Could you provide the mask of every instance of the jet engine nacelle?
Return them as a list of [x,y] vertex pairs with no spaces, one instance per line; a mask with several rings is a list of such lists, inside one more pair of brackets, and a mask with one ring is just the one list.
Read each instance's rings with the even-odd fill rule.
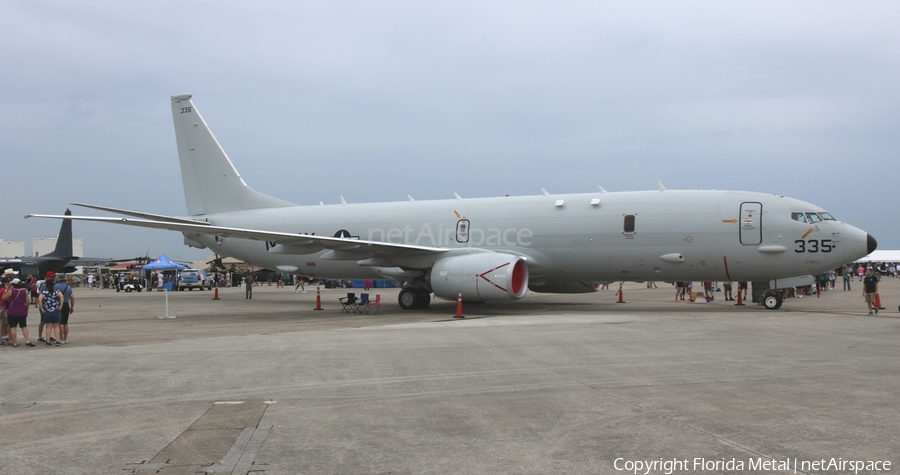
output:
[[529,284],[529,289],[538,293],[555,293],[564,294],[587,293],[597,292],[603,284],[599,282],[579,281],[555,281],[551,282],[547,282],[537,285],[533,284]]
[[439,259],[432,268],[427,277],[430,287],[437,297],[448,300],[455,300],[461,289],[464,301],[497,301],[522,299],[528,288],[528,268],[523,257],[501,253],[477,253]]

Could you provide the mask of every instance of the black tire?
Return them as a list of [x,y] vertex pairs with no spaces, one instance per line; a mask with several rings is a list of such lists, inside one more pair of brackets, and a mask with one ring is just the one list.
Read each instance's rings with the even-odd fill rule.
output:
[[780,308],[783,302],[782,297],[778,294],[771,293],[769,294],[765,294],[763,300],[763,306],[768,310],[776,310]]
[[411,287],[404,287],[400,292],[398,296],[398,301],[401,308],[405,310],[410,310],[418,308],[417,304],[419,303],[418,293],[415,288]]
[[416,288],[417,296],[416,309],[426,309],[430,305],[431,297],[430,292],[426,289],[420,288]]
[[132,291],[132,289],[127,287],[126,289],[125,287],[125,292],[128,293]]

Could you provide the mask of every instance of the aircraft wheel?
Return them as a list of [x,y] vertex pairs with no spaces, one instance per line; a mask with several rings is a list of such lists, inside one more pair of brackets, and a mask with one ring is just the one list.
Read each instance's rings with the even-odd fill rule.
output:
[[763,302],[764,307],[768,310],[776,310],[780,308],[783,302],[782,297],[777,294],[765,294]]
[[430,305],[431,297],[430,293],[427,289],[421,288],[416,289],[417,294],[416,299],[416,308],[421,309],[426,309]]
[[415,288],[411,287],[404,287],[400,292],[398,298],[399,303],[402,309],[409,310],[417,308],[419,300],[418,293]]

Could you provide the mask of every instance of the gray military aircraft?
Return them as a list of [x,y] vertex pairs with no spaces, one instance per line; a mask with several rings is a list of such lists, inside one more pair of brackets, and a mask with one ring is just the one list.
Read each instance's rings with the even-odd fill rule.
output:
[[[811,284],[815,275],[869,254],[876,249],[876,240],[864,231],[840,221],[818,206],[784,196],[743,191],[667,190],[661,184],[658,191],[611,192],[553,195],[545,191],[537,196],[456,199],[356,204],[301,206],[257,192],[244,182],[192,102],[190,93],[172,96],[171,102],[188,216],[176,217],[84,204],[74,204],[136,218],[35,215],[26,216],[107,222],[183,232],[185,244],[293,274],[336,279],[389,278],[403,286],[398,299],[402,309],[427,308],[431,292],[440,299],[456,299],[461,291],[463,301],[505,301],[522,299],[527,292],[580,293],[596,291],[602,281],[753,281],[755,290]],[[783,304],[778,293],[769,290],[759,296],[766,308],[775,309]]]
[[[33,257],[21,256],[0,258],[0,272],[11,269],[22,276],[31,275],[38,277],[43,276],[49,271],[57,273],[70,273],[76,271],[76,267],[87,266],[98,266],[116,262],[122,262],[126,259],[100,258],[84,258],[73,255],[73,237],[71,220],[64,220],[61,226],[54,251],[40,256]],[[65,215],[70,217],[71,211],[67,209]]]

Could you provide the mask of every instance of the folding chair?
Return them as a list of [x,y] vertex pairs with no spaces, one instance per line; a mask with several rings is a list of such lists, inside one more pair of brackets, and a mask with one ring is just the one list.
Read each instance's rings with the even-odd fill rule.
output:
[[356,304],[356,300],[355,293],[347,293],[347,297],[338,299],[342,306],[342,310],[341,313],[349,313],[355,310],[354,305]]
[[367,305],[365,306],[364,310],[368,315],[373,313],[378,314],[380,307],[380,294],[376,294],[374,301],[368,301]]
[[353,309],[354,313],[363,313],[366,309],[366,307],[369,301],[369,293],[361,293],[360,298],[354,305]]

